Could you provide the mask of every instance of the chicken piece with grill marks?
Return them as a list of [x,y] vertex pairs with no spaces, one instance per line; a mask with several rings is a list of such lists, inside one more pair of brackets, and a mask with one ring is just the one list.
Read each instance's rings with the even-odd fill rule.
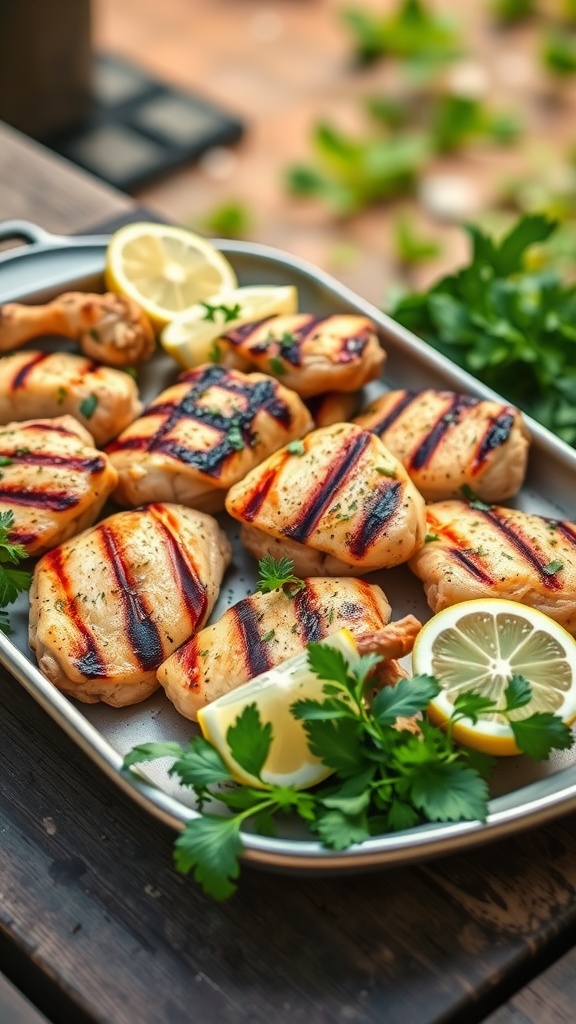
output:
[[94,523],[117,482],[117,474],[106,455],[95,448],[91,435],[71,416],[66,415],[52,419],[17,422],[0,427],[0,512],[12,511],[15,520],[8,536],[11,542],[20,544],[29,555],[39,555],[83,530]]
[[241,370],[256,369],[279,378],[285,386],[291,388],[304,398],[331,391],[344,392],[356,391],[366,383],[379,377],[386,359],[386,353],[381,345],[373,321],[360,314],[335,314],[321,317],[306,313],[279,315],[241,326],[223,335],[217,342],[221,363]]
[[76,341],[85,355],[94,360],[113,367],[125,367],[137,365],[149,359],[155,350],[155,335],[148,317],[132,299],[109,292],[104,294],[77,292],[67,292],[43,305],[8,303],[0,306],[0,352],[8,352],[21,347],[29,341],[43,336],[54,335]]
[[526,472],[530,435],[520,411],[512,406],[493,400],[484,400],[448,391],[429,389],[420,392],[405,390],[392,391],[374,400],[354,421],[365,429],[373,431],[404,465],[416,486],[428,502],[461,496],[463,487],[467,487],[485,501],[502,501],[514,495],[521,487]]
[[305,649],[309,641],[319,642],[335,631],[345,627],[354,635],[361,653],[368,651],[380,653],[386,657],[386,683],[402,677],[403,672],[395,660],[410,652],[421,624],[412,616],[389,624],[391,610],[387,598],[381,589],[362,580],[347,578],[307,578],[302,588],[294,593],[280,588],[268,593],[257,592],[228,609],[218,621],[197,633],[162,664],[158,671],[158,679],[180,715],[196,721],[198,710],[217,698]]
[[429,542],[409,561],[409,567],[423,582],[428,603],[434,612],[462,601],[490,597],[504,598],[539,609],[576,636],[576,523],[544,517],[516,509],[455,500],[427,505],[426,514]]
[[37,564],[31,585],[29,640],[43,674],[63,692],[86,703],[102,702],[118,707],[144,701],[159,685],[156,675],[159,665],[197,629],[202,628],[214,605],[225,569],[231,561],[231,546],[215,520],[206,514],[177,505],[152,504],[143,509],[117,513],[45,554]]
[[401,464],[375,435],[353,424],[342,423],[312,431],[301,440],[298,447],[289,446],[278,451],[231,488],[226,499],[226,510],[242,524],[241,541],[258,560],[268,554],[274,558],[287,557],[293,560],[296,573],[302,577],[314,575],[360,575],[406,562],[424,543],[425,533],[424,501]]
[[146,409],[107,449],[120,477],[114,498],[122,506],[134,506],[151,501],[174,501],[208,511],[221,511],[227,489],[273,451],[310,430],[313,424],[309,411],[297,395],[272,378],[258,373],[245,374],[213,365],[204,365],[180,375],[176,384],[162,392]]
[[70,353],[49,353],[41,351],[22,351],[0,358],[0,424],[40,417],[49,418],[68,413],[81,423],[91,434],[97,447],[103,445],[127,426],[142,410],[136,383],[130,375],[120,370],[96,364],[83,356]]

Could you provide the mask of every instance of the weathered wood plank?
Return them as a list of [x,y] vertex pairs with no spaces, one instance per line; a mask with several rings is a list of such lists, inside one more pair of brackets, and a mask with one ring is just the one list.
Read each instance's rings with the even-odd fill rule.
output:
[[[573,948],[529,984],[518,992],[505,1004],[484,1020],[484,1024],[572,1024],[576,1018],[576,949]],[[576,942],[576,932],[574,938]]]

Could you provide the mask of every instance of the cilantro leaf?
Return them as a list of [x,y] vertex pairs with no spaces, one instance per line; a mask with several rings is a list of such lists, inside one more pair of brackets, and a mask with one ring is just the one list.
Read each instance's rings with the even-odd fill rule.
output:
[[29,571],[6,568],[0,564],[0,608],[13,603],[16,599],[19,593],[28,590],[31,583],[31,574]]
[[322,680],[337,682],[346,688],[348,681],[348,661],[341,651],[326,644],[310,642],[308,646],[308,663],[312,671]]
[[337,809],[333,809],[321,813],[314,825],[314,829],[321,838],[325,846],[335,850],[344,850],[356,843],[361,843],[370,837],[370,833],[365,815],[350,816]]
[[191,870],[196,881],[200,883],[206,892],[218,900],[226,899],[234,893],[236,886],[233,882],[238,877],[240,869],[239,858],[242,847],[240,836],[240,820],[209,814],[205,814],[188,822],[174,843],[174,860],[176,868],[181,874],[188,874]]
[[505,700],[505,709],[507,713],[521,708],[525,706],[530,702],[532,695],[532,690],[530,685],[524,677],[518,674],[514,674],[510,680],[504,694]]
[[572,746],[573,740],[570,728],[557,716],[548,712],[541,712],[521,720],[509,720],[518,749],[535,760],[546,760],[553,749],[568,749]]
[[241,767],[251,775],[259,777],[268,756],[273,736],[271,723],[262,724],[257,705],[253,703],[246,706],[233,725],[227,731],[226,738],[233,758]]
[[202,737],[198,736],[191,740],[188,750],[182,752],[177,758],[169,773],[178,775],[183,785],[190,786],[201,792],[211,785],[229,782],[232,778],[229,770],[218,751],[207,741]]
[[454,711],[453,720],[463,717],[469,718],[472,722],[476,723],[481,715],[494,710],[495,706],[494,702],[492,698],[477,693],[473,691],[465,691],[457,694],[453,703]]
[[487,816],[488,790],[486,782],[471,769],[455,761],[429,761],[411,765],[411,772],[401,781],[400,792],[409,797],[415,808],[421,811],[429,821],[455,821],[477,819],[485,822]]
[[360,771],[365,771],[370,767],[363,742],[362,732],[357,722],[352,719],[342,719],[335,721],[305,721],[304,726],[308,739],[308,743],[311,753],[335,771],[344,779],[352,777]]
[[410,679],[401,679],[396,685],[383,687],[375,697],[372,708],[372,713],[380,725],[393,725],[398,717],[412,717],[425,708],[432,699],[439,693],[440,689],[438,682],[432,677],[423,675],[415,676]]
[[127,769],[137,763],[157,759],[163,757],[178,757],[184,753],[182,746],[176,742],[166,741],[168,742],[150,742],[135,746],[125,755],[123,762],[123,768]]

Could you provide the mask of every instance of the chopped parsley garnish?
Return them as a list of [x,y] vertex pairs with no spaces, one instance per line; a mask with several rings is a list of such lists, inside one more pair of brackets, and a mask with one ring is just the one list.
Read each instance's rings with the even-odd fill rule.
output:
[[217,314],[220,314],[222,322],[226,323],[240,318],[242,308],[240,303],[236,303],[232,305],[222,304],[213,304],[203,300],[199,304],[204,307],[205,312],[203,319],[210,322],[217,322]]
[[30,572],[12,567],[9,563],[15,564],[27,557],[27,552],[20,544],[10,542],[9,535],[15,524],[14,513],[10,510],[0,513],[0,629],[9,636],[12,632],[6,608],[14,602],[20,593],[29,589],[32,577]]
[[290,592],[292,596],[305,587],[305,581],[294,575],[294,560],[284,557],[277,560],[267,553],[259,562],[259,580],[256,589],[264,593],[283,588],[288,584],[290,585]]
[[303,443],[299,438],[290,442],[286,446],[286,450],[291,454],[299,456],[303,455],[305,452],[305,447]]
[[90,419],[94,413],[98,405],[98,397],[92,393],[82,400],[79,406],[79,411],[86,419]]

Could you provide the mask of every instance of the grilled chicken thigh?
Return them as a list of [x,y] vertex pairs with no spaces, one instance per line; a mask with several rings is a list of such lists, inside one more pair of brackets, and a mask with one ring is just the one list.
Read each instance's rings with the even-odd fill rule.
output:
[[114,293],[94,294],[79,292],[67,292],[44,305],[31,305],[16,303],[7,303],[0,307],[0,352],[7,352],[20,347],[29,341],[44,335],[55,335],[76,341],[85,355],[98,362],[115,367],[133,366],[150,358],[155,348],[155,337],[149,319],[134,301]]
[[328,392],[311,397],[306,403],[312,415],[315,426],[319,428],[337,423],[349,421],[358,413],[361,406],[361,391],[356,392]]
[[91,435],[70,415],[52,419],[17,422],[0,427],[0,512],[13,511],[14,526],[10,533],[10,542],[22,545],[29,555],[39,555],[93,524],[117,482],[117,474],[106,455],[95,449]]
[[86,703],[101,701],[117,707],[136,703],[148,697],[159,685],[155,674],[160,664],[198,628],[203,626],[215,603],[224,572],[231,559],[231,546],[213,518],[199,512],[176,505],[153,504],[142,510],[119,512],[42,556],[36,567],[30,593],[30,647],[35,651],[40,669],[61,691]]
[[360,650],[381,651],[393,660],[411,651],[420,624],[412,617],[388,627],[391,608],[382,590],[361,580],[349,578],[314,578],[305,580],[305,587],[293,596],[280,589],[267,593],[257,593],[240,601],[225,612],[218,622],[206,627],[192,637],[159,667],[158,678],[168,697],[184,717],[196,720],[198,710],[227,692],[305,649],[309,641],[319,642],[338,629],[347,627],[357,639]]
[[297,446],[285,447],[270,457],[229,490],[226,502],[226,510],[242,523],[241,539],[250,552],[260,558],[267,553],[276,558],[286,556],[293,559],[297,575],[358,575],[407,561],[423,544],[425,535],[424,501],[401,464],[376,436],[353,424],[342,423],[310,432]]
[[179,375],[177,383],[160,394],[139,419],[132,423],[107,449],[120,476],[114,498],[120,505],[133,506],[150,501],[173,501],[210,511],[221,509],[227,489],[273,451],[310,430],[313,425],[309,412],[299,397],[272,378],[258,373],[246,374],[213,365],[205,365]]
[[0,358],[0,424],[37,417],[55,417],[68,413],[84,425],[94,439],[96,445],[101,446],[121,431],[138,415],[142,408],[135,382],[130,375],[120,370],[99,365],[84,357],[69,353],[48,353],[41,351],[22,351]]
[[430,389],[419,392],[404,390],[392,391],[377,398],[354,421],[364,428],[374,432],[404,465],[413,481],[426,500],[434,501],[461,496],[464,485],[485,501],[502,501],[514,495],[522,485],[525,476],[530,437],[520,412],[512,406],[489,400],[483,400],[450,392]]
[[256,369],[279,378],[285,386],[291,388],[304,398],[328,391],[354,391],[379,376],[387,356],[379,341],[374,323],[363,315],[341,314],[319,317],[306,313],[289,315],[280,315],[244,325],[223,335],[217,342],[222,364],[244,370]]
[[409,562],[410,569],[423,581],[428,603],[434,612],[461,601],[483,597],[505,598],[540,609],[576,636],[576,523],[552,519],[500,506],[484,507],[462,501],[445,501],[429,505],[426,510],[427,526],[430,540]]

